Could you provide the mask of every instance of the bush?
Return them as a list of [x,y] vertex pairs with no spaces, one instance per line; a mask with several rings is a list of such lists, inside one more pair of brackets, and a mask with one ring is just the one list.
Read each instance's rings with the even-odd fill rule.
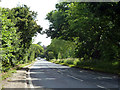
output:
[[73,64],[76,66],[79,66],[81,64],[80,60],[76,59],[78,60],[75,60]]
[[64,60],[64,63],[67,64],[73,64],[73,60]]
[[64,63],[64,60],[60,60],[59,63]]

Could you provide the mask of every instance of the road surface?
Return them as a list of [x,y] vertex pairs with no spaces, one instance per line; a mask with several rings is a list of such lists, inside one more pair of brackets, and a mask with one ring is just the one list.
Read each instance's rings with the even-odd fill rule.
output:
[[[57,64],[52,63],[47,61],[43,59],[41,60],[37,60],[34,64],[34,65],[30,67],[30,76],[32,83],[33,87],[36,88],[64,88],[62,89],[68,88],[72,88],[76,89],[81,88],[98,88],[98,89],[99,90],[99,88],[104,88],[102,90],[106,89],[107,88],[111,88],[115,90],[119,90],[118,88],[119,86],[118,81],[118,77],[116,75],[112,75],[100,73],[86,70],[79,69],[75,68],[71,68],[67,66],[64,66]],[[110,90],[112,89],[108,89],[106,90]]]

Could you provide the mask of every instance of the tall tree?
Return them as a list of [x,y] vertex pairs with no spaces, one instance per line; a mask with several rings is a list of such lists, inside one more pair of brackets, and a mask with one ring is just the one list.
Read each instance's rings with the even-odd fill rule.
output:
[[[63,40],[57,39],[53,39],[51,43],[47,48],[46,53],[47,51],[49,55],[49,52],[53,52],[53,56],[52,54],[53,58],[57,58],[55,59],[61,58],[67,58],[74,57],[75,43],[73,42]],[[49,58],[49,57],[48,56],[48,58]]]
[[[64,4],[66,3],[61,3],[57,4],[56,10],[52,11],[53,12],[48,13],[47,18],[51,23],[49,29],[46,30],[46,34],[51,37],[54,38],[61,38],[65,40],[70,40],[74,41],[77,45],[76,51],[76,57],[87,59],[92,58],[110,60],[119,60],[120,56],[119,56],[120,51],[119,46],[120,45],[119,22],[120,15],[118,12],[120,9],[119,2],[109,3],[89,3],[73,2],[75,3],[70,3]],[[64,23],[65,21],[65,25]]]
[[[30,11],[30,9],[25,5],[23,6],[21,6],[11,9],[0,8],[0,25],[1,25],[0,30],[1,28],[0,33],[3,35],[0,35],[0,40],[2,43],[0,50],[3,53],[0,56],[2,60],[2,66],[3,66],[2,70],[5,71],[17,64],[21,63],[25,63],[29,61],[30,60],[34,60],[36,56],[34,57],[32,56],[36,55],[36,54],[35,50],[31,55],[32,55],[29,59],[28,53],[31,47],[30,47],[32,43],[32,37],[36,35],[36,34],[41,32],[42,28],[41,29],[40,25],[37,25],[35,17],[36,17],[37,13]],[[34,59],[31,59],[32,58]]]
[[1,31],[1,33],[2,37],[0,39],[2,43],[1,47],[2,45],[1,49],[0,47],[2,53],[1,55],[3,71],[9,69],[12,65],[13,67],[15,63],[16,64],[18,61],[16,57],[17,57],[17,53],[20,49],[19,50],[19,45],[21,40],[19,36],[20,34],[16,32],[17,28],[16,29],[15,25],[12,21],[11,23],[11,19],[7,19],[6,13],[8,13],[6,9],[2,8],[0,8],[2,13],[2,15],[0,17],[0,22],[1,20],[0,24],[2,24]]
[[32,43],[32,37],[35,35],[37,35],[37,33],[40,33],[42,29],[40,25],[37,25],[36,21],[35,17],[36,18],[37,13],[33,11],[30,11],[30,8],[25,5],[22,6],[20,6],[12,9],[8,12],[12,12],[8,14],[8,18],[13,19],[11,20],[15,23],[15,27],[19,28],[17,30],[18,33],[21,33],[20,38],[22,39],[21,43],[20,48],[23,47],[23,49],[21,49],[21,52],[23,53],[19,54],[19,59],[24,59],[24,55],[26,56],[25,54],[27,53],[27,49],[29,49],[29,48]]

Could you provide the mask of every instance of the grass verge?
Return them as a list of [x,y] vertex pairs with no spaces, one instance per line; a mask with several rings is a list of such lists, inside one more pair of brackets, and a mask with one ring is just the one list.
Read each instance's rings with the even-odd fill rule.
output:
[[34,62],[35,62],[35,60],[31,62],[28,62],[30,63],[16,65],[15,67],[11,68],[9,68],[11,69],[6,72],[2,72],[0,76],[1,77],[2,77],[0,81],[2,80],[6,80],[5,79],[12,76],[12,73],[16,73],[17,71],[18,70],[19,70],[25,67],[26,66],[27,66],[33,63]]
[[119,63],[118,61],[107,61],[93,60],[86,61],[82,60],[80,60],[77,58],[70,58],[68,59],[57,59],[59,60],[54,59],[50,60],[52,62],[57,64],[66,65],[70,67],[80,68],[89,70],[102,72],[107,73],[116,74],[120,76]]

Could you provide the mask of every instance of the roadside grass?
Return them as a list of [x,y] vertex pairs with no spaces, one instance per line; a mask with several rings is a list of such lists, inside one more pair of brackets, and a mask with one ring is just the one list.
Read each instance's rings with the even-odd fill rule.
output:
[[16,65],[15,67],[9,68],[11,69],[6,72],[2,72],[0,76],[1,77],[0,81],[7,79],[7,78],[12,76],[12,74],[17,72],[17,70],[19,70],[25,67],[26,66],[27,66],[33,63],[35,60],[33,61],[28,63]]
[[11,69],[7,72],[2,73],[2,80],[4,80],[12,75],[12,73],[16,73],[16,69]]
[[31,64],[37,60],[33,60],[33,61],[28,63],[22,64],[17,65],[16,68],[18,70],[22,69],[22,68]]
[[107,61],[103,60],[105,61],[95,60],[84,61],[83,59],[79,60],[78,58],[70,58],[68,59],[57,59],[59,60],[54,59],[50,60],[52,62],[57,64],[66,65],[70,67],[80,68],[90,70],[102,72],[114,74],[120,75],[119,65],[119,61]]

